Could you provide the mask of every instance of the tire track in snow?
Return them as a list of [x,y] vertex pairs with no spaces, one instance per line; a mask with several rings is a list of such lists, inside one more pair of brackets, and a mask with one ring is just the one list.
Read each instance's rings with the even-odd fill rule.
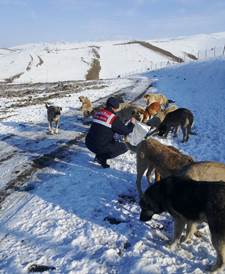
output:
[[[0,205],[5,199],[9,195],[20,187],[21,187],[25,184],[27,180],[29,180],[36,171],[51,165],[55,163],[59,159],[64,159],[70,155],[69,147],[76,145],[84,138],[86,134],[86,129],[85,132],[78,133],[77,135],[68,141],[63,143],[60,138],[54,145],[51,141],[49,146],[45,148],[45,151],[48,151],[50,147],[54,147],[54,149],[50,151],[45,153],[41,151],[41,156],[35,157],[31,160],[21,166],[16,167],[16,172],[13,174],[14,178],[9,181],[0,191]],[[98,108],[104,105],[107,98],[113,95],[122,96],[129,94],[131,87],[126,87],[119,90],[109,95],[99,98],[92,103],[99,103]],[[146,88],[142,91],[130,102],[134,102],[140,99],[147,91],[152,84],[151,81]],[[38,141],[35,145],[40,144],[46,140],[46,135],[44,134]],[[31,147],[35,144],[27,142],[24,146],[24,148],[31,146]],[[13,153],[11,157],[8,154],[7,159],[15,157],[15,153]],[[15,136],[13,135],[8,138],[12,138]],[[80,124],[78,127],[82,126]],[[24,153],[26,154],[26,149]],[[73,128],[76,130],[76,127]]]

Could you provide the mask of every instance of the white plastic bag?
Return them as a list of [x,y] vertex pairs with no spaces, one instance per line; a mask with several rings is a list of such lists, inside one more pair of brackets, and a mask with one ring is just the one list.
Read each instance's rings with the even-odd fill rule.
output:
[[128,140],[131,144],[136,146],[139,143],[143,140],[144,140],[144,138],[148,132],[150,127],[145,124],[142,123],[137,121],[132,132],[133,133],[130,133],[127,137]]

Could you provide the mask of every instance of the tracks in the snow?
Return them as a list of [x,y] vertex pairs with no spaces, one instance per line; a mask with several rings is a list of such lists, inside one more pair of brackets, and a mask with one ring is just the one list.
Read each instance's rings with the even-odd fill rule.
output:
[[[70,140],[62,142],[59,138],[54,145],[54,149],[48,149],[48,147],[45,148],[44,153],[42,152],[39,156],[35,156],[21,167],[20,165],[14,173],[11,180],[0,190],[0,206],[4,199],[14,191],[25,184],[32,176],[37,171],[48,166],[50,166],[56,162],[56,160],[61,160],[67,158],[71,155],[70,147],[77,145],[85,136],[86,130],[84,126],[83,130]],[[99,99],[94,102],[97,107],[104,105],[106,99],[113,95],[126,97],[126,93],[132,88],[130,87],[126,87],[111,94],[107,96],[103,97]],[[151,82],[143,91],[134,98],[133,98],[132,102],[139,100],[146,92],[151,85]],[[40,144],[41,142],[46,140],[46,134],[36,141]],[[34,143],[30,144],[28,140],[26,144],[23,146],[27,147],[33,147]],[[8,159],[12,158],[16,155],[14,153],[6,155]],[[76,130],[76,126],[72,129]],[[52,146],[51,142],[48,146]],[[3,161],[7,158],[3,157]],[[10,137],[12,138],[15,136],[13,135]]]

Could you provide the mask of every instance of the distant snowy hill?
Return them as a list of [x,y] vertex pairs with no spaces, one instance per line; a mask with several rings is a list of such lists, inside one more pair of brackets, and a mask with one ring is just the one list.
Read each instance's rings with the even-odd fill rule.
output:
[[164,67],[172,63],[177,63],[216,56],[224,54],[225,38],[225,32],[206,35],[202,34],[193,36],[157,40],[139,41],[115,41],[97,42],[75,43],[54,43],[30,44],[8,48],[0,48],[0,82],[19,83],[44,82],[52,82],[70,80],[88,80],[114,78],[119,76],[123,77],[129,75],[152,70],[157,68]]

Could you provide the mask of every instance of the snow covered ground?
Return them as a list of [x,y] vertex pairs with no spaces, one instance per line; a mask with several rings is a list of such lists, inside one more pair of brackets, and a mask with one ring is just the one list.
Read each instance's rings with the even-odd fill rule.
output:
[[[123,77],[129,75],[167,66],[170,63],[178,62],[171,57],[167,55],[165,51],[174,55],[174,57],[182,58],[186,62],[191,61],[195,58],[203,59],[211,57],[225,55],[225,32],[220,33],[202,34],[185,37],[151,40],[145,41],[145,44],[141,44],[140,41],[113,41],[97,42],[75,43],[47,43],[20,45],[7,49],[0,49],[0,82],[26,83],[41,82],[51,82],[73,80],[84,80],[93,64],[93,59],[98,61],[100,68],[98,75],[99,79],[113,78],[119,76]],[[146,47],[146,42],[156,48]]]
[[[140,211],[135,184],[136,173],[135,156],[129,152],[117,158],[110,161],[111,168],[106,170],[93,162],[94,155],[85,148],[83,138],[77,143],[68,148],[68,152],[64,158],[56,158],[53,163],[36,171],[23,187],[19,188],[6,198],[1,207],[0,240],[0,273],[27,273],[29,266],[33,264],[40,264],[56,267],[50,273],[160,273],[205,273],[205,265],[215,262],[215,252],[210,242],[208,228],[205,224],[201,226],[200,230],[205,235],[201,238],[194,238],[192,244],[183,244],[174,252],[165,246],[166,240],[172,236],[172,220],[168,214],[154,216],[153,220],[145,224],[139,221],[139,215]],[[224,79],[225,71],[225,59],[221,58],[208,61],[175,66],[146,74],[140,79],[117,79],[115,83],[111,80],[112,87],[91,93],[84,92],[83,94],[92,95],[93,101],[102,96],[102,92],[108,95],[117,84],[117,89],[134,86],[125,90],[125,99],[132,99],[144,90],[148,85],[150,80],[154,80],[154,86],[151,91],[161,91],[171,99],[175,99],[178,106],[190,108],[195,115],[195,126],[196,136],[190,136],[189,142],[184,144],[180,142],[181,136],[175,139],[170,138],[161,140],[167,144],[171,144],[191,155],[197,160],[213,160],[225,163],[224,145],[225,127],[224,121],[225,113],[225,83]],[[28,137],[36,139],[40,133],[43,139],[40,145],[49,147],[49,137],[46,133],[46,124],[43,109],[27,106],[14,117],[10,117],[1,122],[1,134],[10,134],[26,136],[26,132],[21,125],[33,121],[33,129]],[[74,101],[65,98],[56,102],[64,105],[70,116],[68,125],[66,129],[67,113],[64,113],[64,121],[61,132],[55,139],[65,138],[67,130],[75,137],[77,133],[87,131],[87,126],[81,129],[82,125],[76,119],[76,126],[72,119],[74,114],[72,107],[78,106],[75,96]],[[7,173],[4,178],[9,178],[13,168],[0,164],[1,174]],[[11,147],[19,159],[17,140],[12,139]],[[9,149],[7,139],[1,140],[1,149]],[[32,155],[28,147],[24,144],[22,148],[26,156]],[[36,129],[37,124],[45,122],[43,126]],[[51,140],[50,144],[54,146],[55,140]],[[35,149],[35,142],[31,146]],[[143,178],[145,188],[147,184]],[[24,118],[29,116],[29,121]],[[11,165],[16,164],[16,159]],[[140,104],[144,104],[141,98]]]

